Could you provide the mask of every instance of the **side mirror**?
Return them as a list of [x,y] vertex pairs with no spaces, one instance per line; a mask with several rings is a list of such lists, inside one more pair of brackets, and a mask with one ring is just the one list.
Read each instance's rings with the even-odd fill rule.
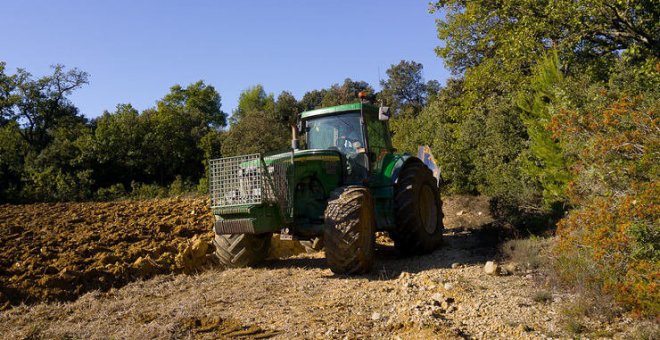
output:
[[379,120],[381,121],[385,121],[389,120],[390,116],[390,112],[389,107],[385,107],[381,106],[379,109]]
[[297,123],[297,127],[299,134],[305,134],[306,132],[306,121],[299,119]]

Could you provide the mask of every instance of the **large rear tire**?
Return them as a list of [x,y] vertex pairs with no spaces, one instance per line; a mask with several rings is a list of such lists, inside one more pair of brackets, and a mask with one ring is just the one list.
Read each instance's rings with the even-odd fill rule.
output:
[[229,268],[235,268],[252,266],[262,261],[267,255],[272,235],[268,233],[259,235],[251,234],[216,234],[213,242],[215,246],[215,255],[222,266]]
[[423,254],[431,252],[442,243],[442,238],[444,229],[443,222],[442,203],[439,192],[437,182],[432,173],[423,163],[418,161],[407,164],[402,170],[395,186],[395,207],[396,229],[389,234],[394,241],[395,246],[402,254],[407,255]]
[[367,188],[359,186],[350,186],[337,189],[333,194],[325,211],[325,219],[324,238],[326,257],[331,270],[337,274],[358,274],[368,272],[373,265],[375,237],[375,224],[373,202],[371,195]]

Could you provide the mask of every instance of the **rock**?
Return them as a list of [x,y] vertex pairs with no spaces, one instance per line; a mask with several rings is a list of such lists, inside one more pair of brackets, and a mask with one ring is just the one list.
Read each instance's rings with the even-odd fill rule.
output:
[[373,321],[377,321],[381,318],[381,314],[377,312],[374,312],[371,316],[371,318]]
[[450,282],[446,282],[444,285],[444,289],[450,291],[448,290],[452,290],[454,288],[454,284]]
[[410,273],[406,272],[401,272],[398,278],[399,279],[405,279],[410,278]]
[[460,267],[461,266],[460,263],[452,263],[451,266],[452,269],[455,269]]
[[465,214],[465,211],[461,210],[456,213],[457,216],[461,216]]
[[484,267],[484,272],[489,275],[499,275],[499,267],[496,262],[492,261],[487,261]]
[[431,300],[435,303],[439,305],[446,300],[443,294],[440,293],[436,293],[431,296]]

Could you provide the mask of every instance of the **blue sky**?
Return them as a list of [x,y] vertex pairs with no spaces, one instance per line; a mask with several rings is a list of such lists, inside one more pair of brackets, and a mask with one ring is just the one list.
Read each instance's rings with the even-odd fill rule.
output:
[[326,88],[347,78],[366,81],[378,89],[378,80],[385,77],[385,69],[402,59],[413,60],[423,63],[425,79],[436,79],[443,83],[449,75],[442,62],[435,54],[434,49],[440,43],[435,32],[435,20],[439,14],[428,14],[428,0],[334,1],[85,1],[15,1],[3,0],[0,4],[0,60],[7,62],[8,73],[13,73],[16,67],[25,68],[35,76],[48,75],[50,65],[58,63],[84,70],[90,74],[90,84],[76,91],[70,98],[88,118],[98,116],[105,110],[113,110],[118,103],[130,103],[140,110],[153,106],[157,100],[165,95],[173,84],[185,85],[201,79],[215,87],[221,93],[223,110],[229,112],[235,108],[241,91],[256,84],[262,84],[267,92],[291,91],[299,100],[307,90]]

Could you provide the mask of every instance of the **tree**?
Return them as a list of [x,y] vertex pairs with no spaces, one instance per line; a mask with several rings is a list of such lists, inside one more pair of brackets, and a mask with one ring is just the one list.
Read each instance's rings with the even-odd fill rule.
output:
[[141,151],[143,155],[144,169],[149,182],[155,182],[166,186],[178,176],[195,182],[204,175],[203,152],[198,145],[206,135],[220,126],[226,121],[226,116],[221,110],[220,96],[214,88],[199,81],[184,88],[178,85],[171,87],[170,92],[157,102],[157,107],[143,111],[140,117],[145,132]]
[[391,65],[386,72],[388,76],[388,80],[381,80],[382,91],[379,95],[387,104],[392,107],[393,111],[398,113],[405,112],[409,112],[414,115],[418,114],[427,103],[429,97],[435,94],[439,91],[439,83],[435,81],[424,82],[422,73],[423,65],[417,62],[401,60],[398,64]]
[[358,93],[362,91],[373,94],[374,90],[366,81],[354,81],[347,77],[342,84],[333,84],[324,94],[320,106],[323,107],[354,103],[359,101]]
[[306,92],[300,102],[300,105],[303,111],[314,110],[312,109],[320,108],[324,97],[327,92],[326,88],[321,90],[314,90]]
[[[559,178],[560,172],[550,176],[551,169],[545,164],[541,169],[546,179],[539,181],[535,172],[530,170],[530,161],[540,161],[541,140],[548,140],[535,135],[538,116],[522,121],[533,116],[521,115],[517,99],[521,96],[534,96],[533,75],[537,64],[550,49],[556,49],[562,66],[561,73],[569,78],[578,75],[592,81],[607,81],[613,67],[621,57],[637,64],[646,63],[647,57],[658,55],[658,46],[651,37],[657,37],[658,9],[647,1],[607,2],[598,0],[586,1],[530,1],[508,0],[496,2],[485,0],[471,1],[448,0],[435,2],[435,9],[443,9],[443,17],[437,20],[438,37],[444,42],[436,50],[447,66],[460,81],[460,93],[456,96],[438,95],[421,114],[424,122],[443,135],[434,139],[433,149],[445,155],[438,156],[442,169],[459,169],[445,172],[455,191],[477,190],[507,204],[514,215],[520,215],[522,209],[528,211],[543,211],[543,190],[558,192],[562,181],[553,189],[546,185]],[[530,146],[537,150],[536,157],[530,150]],[[631,34],[637,37],[619,38]]]
[[26,155],[24,176],[26,182],[23,188],[23,197],[31,200],[48,201],[65,201],[89,199],[92,193],[93,179],[93,168],[89,154],[92,136],[89,128],[83,123],[79,123],[74,126],[59,127],[51,131],[52,140],[41,152],[31,151]]
[[275,102],[273,94],[267,94],[262,85],[258,84],[245,90],[240,94],[239,99],[238,108],[232,113],[231,122],[233,123],[240,120],[245,112],[252,111],[260,111],[274,113]]
[[529,158],[522,154],[523,169],[530,177],[538,179],[543,190],[543,195],[546,205],[551,205],[555,203],[562,203],[565,199],[565,189],[570,177],[563,151],[557,139],[553,137],[549,127],[556,105],[561,105],[563,100],[561,93],[564,77],[560,70],[559,59],[557,53],[550,53],[538,64],[531,80],[531,93],[520,93],[518,103],[521,113],[521,118],[526,127],[529,138]]
[[3,126],[9,122],[14,113],[13,111],[15,106],[20,100],[21,98],[16,91],[17,81],[18,75],[9,75],[5,74],[6,64],[5,62],[0,62],[0,127]]
[[243,114],[241,120],[233,124],[222,140],[222,153],[223,157],[234,156],[255,153],[271,153],[285,150],[289,144],[289,130],[283,125],[275,119],[272,113],[261,111],[248,111]]
[[239,106],[232,116],[230,130],[222,137],[221,148],[223,157],[252,153],[269,153],[286,149],[289,138],[289,123],[295,120],[297,112],[297,104],[294,97],[287,92],[281,93],[276,103],[273,94],[267,94],[261,85],[257,85],[242,92],[239,99]]
[[0,202],[14,201],[19,199],[22,186],[21,180],[24,174],[24,158],[28,151],[29,147],[21,136],[19,127],[16,122],[11,121],[0,127]]
[[504,71],[510,69],[507,65],[523,64],[522,71],[528,71],[532,63],[543,51],[554,47],[560,51],[560,56],[571,55],[575,58],[584,61],[598,57],[615,55],[624,50],[631,54],[660,56],[660,28],[657,24],[660,20],[660,11],[654,1],[640,0],[615,2],[598,0],[525,1],[509,0],[498,2],[483,0],[467,2],[456,0],[443,0],[435,3],[435,10],[445,9],[445,17],[437,21],[439,38],[445,42],[444,46],[436,48],[438,55],[444,59],[448,67],[457,74],[492,60],[498,60]]
[[301,111],[299,103],[291,93],[286,91],[282,91],[279,95],[275,104],[275,111],[276,119],[284,125],[295,124],[297,120],[297,116]]
[[197,115],[201,116],[199,119],[205,124],[214,127],[224,127],[227,123],[227,114],[221,110],[221,97],[214,87],[206,84],[200,80],[183,88],[178,84],[171,87],[169,93],[163,99],[158,102],[159,109],[169,108],[186,111],[190,115]]
[[140,116],[139,112],[129,104],[118,104],[114,112],[106,112],[95,121],[96,128],[94,132],[94,154],[96,161],[95,177],[97,186],[102,187],[107,187],[117,183],[122,183],[125,187],[129,187],[132,181],[144,182],[150,180],[144,170],[150,167],[144,162],[151,157],[145,153],[145,136],[149,133],[145,117]]
[[[46,147],[52,138],[49,133],[59,127],[67,125],[72,126],[85,121],[76,108],[67,98],[73,91],[88,83],[88,74],[75,68],[66,72],[63,65],[54,65],[53,74],[34,80],[31,74],[22,69],[18,69],[16,74],[12,76],[7,76],[2,72],[0,79],[3,83],[0,108],[4,120],[12,120],[17,122],[21,125],[20,134],[29,145],[36,150],[40,150]],[[4,62],[0,69],[4,70]]]

